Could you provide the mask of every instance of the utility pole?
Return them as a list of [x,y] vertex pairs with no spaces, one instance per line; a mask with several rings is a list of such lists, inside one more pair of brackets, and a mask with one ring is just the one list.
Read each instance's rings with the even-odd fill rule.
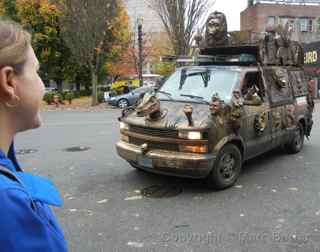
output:
[[142,44],[143,40],[142,33],[142,25],[143,19],[144,18],[140,17],[137,19],[138,25],[138,44],[139,54],[139,58],[138,63],[139,61],[139,68],[138,66],[139,71],[138,76],[139,74],[139,86],[142,87],[143,85],[143,76],[142,72],[143,66],[143,48]]

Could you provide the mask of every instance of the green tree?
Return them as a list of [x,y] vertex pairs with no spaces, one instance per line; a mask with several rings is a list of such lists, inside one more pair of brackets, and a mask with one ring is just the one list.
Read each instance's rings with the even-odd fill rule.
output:
[[13,20],[17,22],[19,22],[20,21],[18,16],[17,13],[16,4],[16,0],[2,0],[1,7],[3,8],[3,12],[2,14],[7,17],[8,17]]

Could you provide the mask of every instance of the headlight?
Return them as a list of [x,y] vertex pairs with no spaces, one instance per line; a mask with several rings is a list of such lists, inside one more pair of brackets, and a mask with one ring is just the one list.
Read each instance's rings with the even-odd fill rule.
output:
[[193,131],[187,132],[186,130],[185,132],[183,131],[181,132],[179,132],[179,137],[182,138],[193,140],[201,140],[202,138],[202,134],[201,132]]
[[129,130],[129,127],[127,123],[121,122],[120,123],[120,130]]

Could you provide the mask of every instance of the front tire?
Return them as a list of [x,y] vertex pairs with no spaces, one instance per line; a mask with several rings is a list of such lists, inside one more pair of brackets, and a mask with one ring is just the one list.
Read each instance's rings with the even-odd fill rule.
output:
[[242,157],[238,147],[233,144],[226,144],[220,151],[214,164],[214,166],[210,174],[206,180],[208,187],[218,190],[222,190],[227,188],[233,186],[238,178],[241,172],[242,164]]
[[304,136],[305,134],[303,125],[299,122],[295,131],[294,134],[293,138],[290,141],[290,142],[285,145],[285,149],[288,153],[293,154],[295,154],[299,152],[303,149],[304,141]]

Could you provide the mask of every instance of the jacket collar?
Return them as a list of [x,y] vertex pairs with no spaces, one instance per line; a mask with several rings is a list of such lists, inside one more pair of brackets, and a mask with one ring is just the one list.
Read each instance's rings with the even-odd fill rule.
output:
[[14,147],[14,143],[12,143],[10,147],[7,156],[0,148],[0,165],[4,166],[8,169],[14,172],[18,171],[22,171],[18,162],[16,158],[15,148]]

